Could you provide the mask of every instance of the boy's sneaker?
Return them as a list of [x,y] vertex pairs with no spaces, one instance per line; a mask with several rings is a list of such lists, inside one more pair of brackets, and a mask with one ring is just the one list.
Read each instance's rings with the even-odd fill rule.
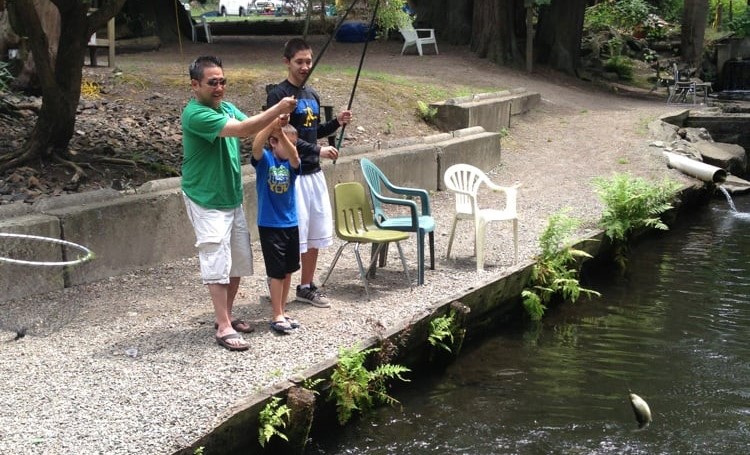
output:
[[316,307],[322,308],[326,308],[330,307],[330,303],[320,292],[316,286],[312,285],[307,288],[302,288],[298,285],[296,289],[296,300],[299,301],[308,303]]

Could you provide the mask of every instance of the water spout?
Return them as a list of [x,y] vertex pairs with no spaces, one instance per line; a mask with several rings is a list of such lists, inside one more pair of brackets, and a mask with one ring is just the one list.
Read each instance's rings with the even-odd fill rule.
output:
[[725,196],[728,203],[732,212],[737,212],[736,206],[735,205],[728,190],[722,185],[719,185],[718,188]]

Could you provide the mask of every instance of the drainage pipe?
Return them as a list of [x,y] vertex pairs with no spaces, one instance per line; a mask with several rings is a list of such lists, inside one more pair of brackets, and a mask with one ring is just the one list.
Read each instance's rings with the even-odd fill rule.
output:
[[668,160],[668,166],[678,170],[686,174],[706,182],[717,183],[722,183],[726,181],[727,177],[727,173],[724,169],[674,153],[665,151],[664,154]]

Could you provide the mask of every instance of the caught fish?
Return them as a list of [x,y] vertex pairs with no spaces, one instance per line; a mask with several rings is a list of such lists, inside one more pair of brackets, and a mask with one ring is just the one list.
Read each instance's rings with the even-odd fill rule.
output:
[[629,391],[629,396],[632,408],[635,414],[640,429],[645,427],[652,422],[652,417],[651,412],[649,406],[646,401],[636,394]]

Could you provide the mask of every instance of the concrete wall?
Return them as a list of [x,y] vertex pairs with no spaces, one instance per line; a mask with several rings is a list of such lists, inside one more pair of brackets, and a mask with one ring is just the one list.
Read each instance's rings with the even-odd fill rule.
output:
[[451,99],[429,105],[437,110],[434,122],[441,130],[452,131],[472,127],[479,126],[490,132],[500,132],[504,129],[510,127],[511,116],[527,112],[540,102],[541,98],[540,93],[528,92],[523,88],[491,93],[479,94]]
[[[67,269],[60,267],[39,268],[0,262],[0,301],[49,291],[94,281],[196,254],[193,230],[186,215],[179,177],[145,183],[133,195],[110,190],[102,190],[41,200],[32,206],[22,204],[0,207],[0,232],[31,234],[70,241],[90,249],[96,254],[92,261]],[[360,167],[360,159],[367,155],[396,185],[421,188],[434,191],[442,188],[442,173],[451,163],[464,162],[488,170],[500,164],[500,135],[477,127],[420,138],[399,139],[376,146],[345,148],[336,164],[328,161],[323,165],[331,197],[336,183],[354,181],[365,184]],[[52,257],[48,242],[25,242],[4,240],[0,245],[0,256],[37,260],[60,261],[63,251],[57,246]],[[245,211],[253,236],[257,240],[255,174],[251,166],[242,167],[245,198]],[[33,273],[34,279],[27,279]]]

